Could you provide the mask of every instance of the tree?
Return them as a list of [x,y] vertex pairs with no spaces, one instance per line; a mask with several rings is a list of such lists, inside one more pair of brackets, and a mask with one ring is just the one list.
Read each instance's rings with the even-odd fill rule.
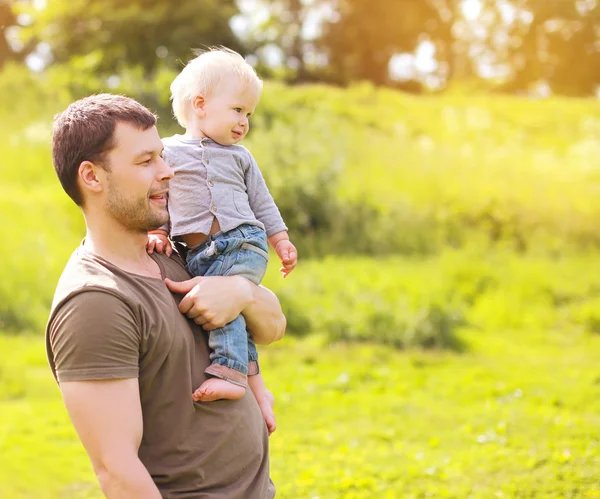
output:
[[24,32],[28,38],[48,43],[54,62],[67,62],[73,58],[96,54],[95,70],[102,73],[114,71],[122,65],[141,65],[147,74],[151,73],[161,61],[172,67],[177,67],[191,57],[192,49],[215,45],[223,45],[243,53],[243,47],[232,31],[229,22],[231,17],[239,12],[235,0],[182,0],[175,2],[168,0],[139,0],[135,2],[124,2],[120,0],[54,0],[41,10],[29,9],[36,22]]
[[4,65],[6,61],[14,58],[16,54],[14,52],[7,38],[7,28],[17,25],[17,21],[9,3],[6,0],[0,1],[0,68]]
[[267,24],[265,27],[273,27],[276,33],[274,41],[283,52],[286,59],[286,65],[295,70],[294,81],[303,81],[307,79],[307,73],[304,55],[306,49],[302,33],[308,8],[307,3],[300,0],[269,0],[271,15]]
[[513,90],[525,90],[535,83],[542,81],[546,82],[554,92],[572,95],[592,95],[600,84],[600,6],[597,2],[568,0],[544,2],[532,0],[515,0],[514,4],[517,14],[515,21],[511,27],[510,36],[518,42],[511,46],[506,59],[512,71],[506,88]]
[[[296,83],[312,80],[316,78],[314,63],[310,61],[311,57],[315,52],[314,35],[306,35],[308,25],[314,32],[315,14],[323,5],[327,4],[328,0],[254,0],[243,14],[248,18],[258,18],[262,20],[251,27],[246,34],[245,42],[249,50],[258,57],[262,73],[271,74],[275,68],[275,74],[283,75],[286,80]],[[273,62],[267,54],[273,49],[277,51],[281,59],[281,67],[272,68]]]
[[376,84],[383,85],[390,83],[389,63],[392,56],[399,53],[414,51],[426,33],[427,27],[443,23],[438,10],[427,0],[409,0],[390,2],[383,0],[341,0],[338,4],[338,20],[326,24],[321,46],[329,58],[329,71],[331,78],[343,84],[353,80],[369,80]]
[[496,78],[505,80],[504,89],[511,91],[524,91],[541,82],[547,83],[554,92],[575,95],[589,95],[594,93],[600,84],[600,3],[595,0],[479,0],[471,3],[478,12],[475,19],[469,19],[464,10],[467,2],[460,0],[335,0],[338,20],[327,23],[320,47],[328,55],[330,79],[343,84],[356,80],[368,80],[380,85],[390,85],[389,64],[395,54],[414,51],[424,39],[434,44],[437,68],[433,71],[441,84],[472,77],[489,78],[491,74]]
[[11,29],[19,29],[20,27],[14,8],[12,0],[0,0],[0,70],[7,61],[22,61],[33,48],[33,44],[19,46],[15,46],[15,43],[9,39],[9,34]]

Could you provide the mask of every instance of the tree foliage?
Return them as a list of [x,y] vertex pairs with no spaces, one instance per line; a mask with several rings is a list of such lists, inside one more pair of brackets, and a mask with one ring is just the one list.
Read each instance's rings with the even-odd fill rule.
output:
[[16,24],[16,17],[12,11],[9,3],[4,0],[0,2],[0,67],[8,60],[14,57],[14,53],[8,41],[6,29]]
[[35,23],[24,32],[27,37],[46,42],[50,47],[54,61],[60,63],[69,61],[73,58],[93,54],[97,55],[94,69],[100,72],[110,72],[123,65],[141,65],[147,73],[155,69],[162,60],[172,67],[190,58],[192,48],[200,48],[212,45],[224,45],[239,51],[244,50],[230,28],[229,19],[239,12],[235,0],[183,0],[176,2],[161,0],[139,0],[134,2],[118,0],[53,0],[42,10],[30,10],[35,17]]
[[504,77],[506,90],[523,91],[540,82],[545,82],[557,93],[580,95],[592,95],[600,84],[600,3],[590,0],[480,0],[476,3],[477,19],[468,19],[465,13],[466,2],[459,0],[406,0],[391,2],[384,0],[336,0],[337,19],[327,24],[320,45],[330,60],[328,70],[333,80],[344,84],[356,80],[367,80],[380,85],[390,84],[389,65],[391,57],[399,53],[412,53],[424,39],[434,44],[437,66],[433,73],[446,84],[456,79],[483,75],[482,67]]
[[19,24],[12,0],[0,0],[0,70],[7,61],[22,61],[29,52],[33,49],[33,45],[29,44],[20,46],[16,46],[11,42],[9,34],[10,30],[19,29]]
[[539,81],[546,81],[550,88],[557,93],[575,95],[592,95],[600,82],[600,3],[592,1],[557,1],[543,2],[532,0],[522,0],[515,3],[518,15],[510,28],[510,37],[518,41],[509,48],[507,61],[512,72],[507,88],[512,89],[525,89]]
[[[395,56],[409,56],[413,62],[426,41],[434,50],[431,68],[412,72],[416,88],[433,81],[439,89],[465,79],[477,80],[505,91],[521,92],[545,85],[556,93],[572,95],[593,95],[600,86],[600,2],[596,0],[253,0],[183,0],[179,2],[155,0],[54,0],[43,5],[32,0],[0,0],[0,68],[6,60],[21,59],[40,42],[55,63],[64,63],[93,74],[112,74],[125,67],[140,67],[147,77],[160,65],[175,69],[192,56],[192,49],[215,45],[225,45],[244,54],[257,54],[261,74],[281,77],[294,82],[321,80],[344,85],[364,79],[378,85],[399,85],[390,75],[390,63]],[[20,31],[24,49],[17,52],[6,36],[15,27]],[[244,14],[251,29],[242,35],[230,27]],[[20,27],[15,5],[34,21],[29,25]],[[273,68],[272,48],[279,52],[281,65]]]
[[343,0],[338,3],[338,20],[326,24],[321,46],[328,56],[329,64],[328,71],[332,78],[342,83],[347,83],[353,80],[368,80],[380,85],[389,83],[389,61],[394,54],[414,51],[418,44],[421,36],[428,27],[440,21],[439,12],[426,0],[412,0],[389,2],[381,0]]

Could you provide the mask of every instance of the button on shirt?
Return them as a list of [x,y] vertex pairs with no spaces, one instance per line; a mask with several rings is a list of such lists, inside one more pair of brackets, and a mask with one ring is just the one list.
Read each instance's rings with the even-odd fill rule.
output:
[[201,139],[189,138],[179,135],[163,139],[165,159],[176,175],[170,182],[168,205],[170,217],[169,225],[161,227],[169,232],[172,237],[195,233],[209,234],[213,220],[216,216],[223,233],[244,224],[257,225],[264,229],[269,237],[287,228],[273,199],[269,192],[263,177],[251,153],[240,145],[223,146],[207,138]]

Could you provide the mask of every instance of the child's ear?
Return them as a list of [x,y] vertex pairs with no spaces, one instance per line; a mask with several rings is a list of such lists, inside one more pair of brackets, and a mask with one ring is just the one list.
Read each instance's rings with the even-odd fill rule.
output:
[[196,96],[192,102],[193,109],[197,116],[201,118],[204,117],[205,113],[205,97],[201,94]]

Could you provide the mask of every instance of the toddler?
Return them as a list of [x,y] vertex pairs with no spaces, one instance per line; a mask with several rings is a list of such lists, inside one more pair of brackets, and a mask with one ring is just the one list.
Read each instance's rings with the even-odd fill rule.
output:
[[[171,252],[168,236],[187,245],[186,267],[193,276],[233,275],[244,276],[258,285],[266,272],[269,242],[282,262],[281,272],[285,278],[297,264],[297,251],[289,239],[286,226],[269,192],[258,166],[249,151],[238,144],[249,131],[249,120],[260,98],[262,83],[252,67],[237,53],[226,49],[214,49],[201,54],[191,61],[173,81],[171,87],[173,110],[178,121],[186,130],[185,135],[175,135],[163,140],[165,158],[176,174],[170,183],[168,203],[170,222],[159,230],[149,232],[148,251]],[[212,351],[211,364],[205,371],[209,378],[193,394],[194,400],[207,402],[219,399],[240,399],[249,385],[255,395],[270,431],[274,431],[275,423],[271,406],[265,396],[264,384],[260,373],[256,348],[246,329],[244,318],[240,315],[225,327],[209,332],[209,345]]]

